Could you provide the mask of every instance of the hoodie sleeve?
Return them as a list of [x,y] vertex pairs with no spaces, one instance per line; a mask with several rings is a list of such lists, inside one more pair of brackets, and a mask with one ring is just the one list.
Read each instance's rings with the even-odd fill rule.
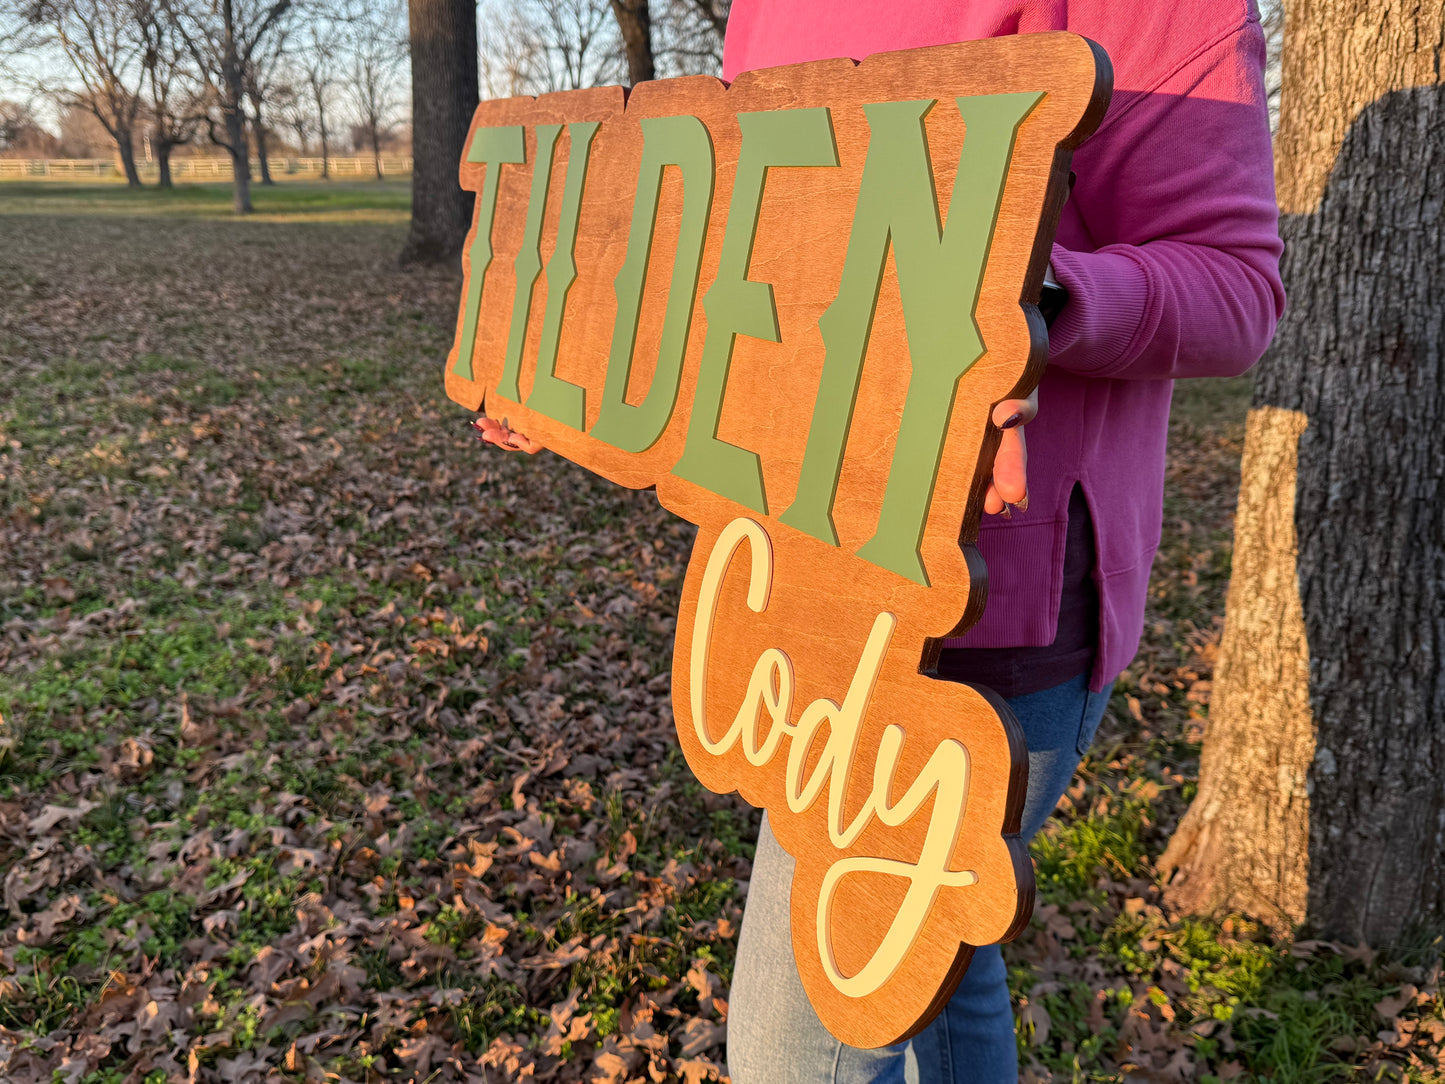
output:
[[1054,245],[1052,260],[1056,277],[1071,295],[1050,332],[1050,364],[1076,374],[1128,380],[1240,375],[1258,359],[1270,341],[1284,305],[1271,143],[1263,81],[1264,39],[1258,22],[1251,18],[1200,47],[1147,91],[1117,92],[1104,126],[1074,154],[1074,167],[1078,180],[1065,215],[1076,215],[1084,236],[1109,242],[1090,252]]

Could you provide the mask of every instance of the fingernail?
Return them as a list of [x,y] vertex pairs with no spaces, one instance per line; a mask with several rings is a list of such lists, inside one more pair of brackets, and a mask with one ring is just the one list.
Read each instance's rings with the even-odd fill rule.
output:
[[1009,504],[1005,503],[1003,508],[1001,514],[1004,519],[1012,519],[1012,510]]
[[1028,510],[1029,504],[1029,499],[1027,491],[1021,500],[1014,502],[1019,511],[1023,512]]
[[1011,429],[1018,426],[1024,421],[1024,415],[1020,412],[1016,412],[998,427],[1004,430]]

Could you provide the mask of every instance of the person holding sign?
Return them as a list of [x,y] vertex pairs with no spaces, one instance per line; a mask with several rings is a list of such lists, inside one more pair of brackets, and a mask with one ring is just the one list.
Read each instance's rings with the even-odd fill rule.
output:
[[[1241,374],[1263,353],[1283,307],[1269,134],[1262,80],[1263,38],[1251,0],[1125,9],[1101,0],[891,0],[734,0],[725,49],[724,77],[758,69],[1040,31],[1068,30],[1101,44],[1115,67],[1113,103],[1096,133],[1073,153],[1076,185],[1059,222],[1050,268],[1069,300],[1052,315],[1048,366],[1034,398],[999,401],[990,415],[1000,434],[977,547],[987,563],[990,590],[984,615],[965,637],[946,644],[935,675],[988,688],[1004,697],[1028,740],[1029,778],[1020,834],[1035,834],[1070,780],[1102,717],[1111,685],[1138,648],[1150,564],[1160,533],[1165,433],[1173,378]],[[1013,1019],[1002,958],[997,945],[978,947],[952,1000],[908,1042],[870,1049],[848,1046],[828,1031],[809,1002],[790,943],[790,893],[796,865],[763,820],[729,1005],[729,1069],[736,1084],[815,1081],[1014,1081],[1017,1075]],[[497,418],[477,419],[479,439],[504,448],[536,453],[543,445]],[[497,164],[522,161],[520,147],[492,155]],[[471,374],[471,345],[458,358]]]
[[[1006,697],[1029,741],[1030,771],[1022,834],[1034,835],[1066,788],[1102,717],[1112,682],[1138,649],[1150,566],[1161,528],[1165,438],[1173,378],[1242,374],[1262,355],[1284,306],[1270,136],[1263,81],[1264,41],[1253,0],[1214,0],[1182,5],[1121,5],[1102,0],[734,0],[725,49],[724,78],[752,69],[1011,34],[1067,29],[1103,45],[1116,69],[1113,102],[1099,130],[1074,153],[1075,186],[1062,215],[1050,266],[1069,298],[1051,325],[1049,365],[1033,403],[1001,403],[992,416],[1005,429],[978,544],[991,578],[987,606],[979,625],[946,646],[938,674],[991,687]],[[730,1002],[729,1067],[735,1084],[902,1081],[1013,1084],[1018,1072],[1012,1010],[999,946],[980,947],[949,1005],[910,1043],[863,1051],[841,1044],[818,1023],[799,982],[787,936],[791,860],[764,824],[753,871]],[[1032,423],[1026,471],[1023,422]]]

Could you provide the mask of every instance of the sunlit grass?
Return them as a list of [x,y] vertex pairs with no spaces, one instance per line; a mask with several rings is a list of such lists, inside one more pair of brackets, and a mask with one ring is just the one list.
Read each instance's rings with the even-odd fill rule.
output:
[[[0,181],[0,215],[114,215],[196,219],[233,219],[232,188],[230,182],[186,182],[166,191],[150,185],[136,190],[120,184],[71,181]],[[251,190],[255,221],[299,223],[306,222],[395,223],[409,219],[411,196],[410,178],[401,179],[328,181],[310,180],[282,180],[270,187],[253,182]]]

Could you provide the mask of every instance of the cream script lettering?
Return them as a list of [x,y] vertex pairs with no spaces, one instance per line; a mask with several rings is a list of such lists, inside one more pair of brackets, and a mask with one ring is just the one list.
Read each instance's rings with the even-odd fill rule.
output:
[[[751,765],[762,766],[775,758],[784,738],[789,738],[784,786],[789,807],[795,815],[808,811],[826,790],[829,839],[839,851],[850,848],[873,820],[892,828],[903,825],[934,798],[925,839],[915,862],[868,856],[839,857],[826,871],[817,905],[818,950],[825,974],[847,996],[864,997],[877,991],[897,971],[916,940],[940,890],[977,884],[974,871],[949,869],[968,798],[970,763],[967,747],[952,738],[941,741],[899,801],[891,800],[906,733],[902,725],[888,724],[880,737],[871,788],[851,821],[846,819],[845,806],[867,708],[897,623],[893,613],[878,613],[842,703],[822,697],[808,705],[793,723],[794,677],[792,659],[781,649],[768,647],[757,658],[742,702],[732,722],[720,737],[712,737],[705,711],[709,651],[720,592],[733,557],[746,541],[751,554],[746,605],[755,614],[766,610],[772,582],[772,543],[760,523],[742,516],[723,529],[706,565],[692,637],[690,687],[692,716],[699,741],[712,756],[726,756],[738,746]],[[898,911],[868,963],[851,976],[843,974],[836,961],[831,938],[833,902],[843,878],[868,873],[905,878],[909,885]],[[806,770],[811,751],[826,726],[827,733],[822,752],[811,773]]]

